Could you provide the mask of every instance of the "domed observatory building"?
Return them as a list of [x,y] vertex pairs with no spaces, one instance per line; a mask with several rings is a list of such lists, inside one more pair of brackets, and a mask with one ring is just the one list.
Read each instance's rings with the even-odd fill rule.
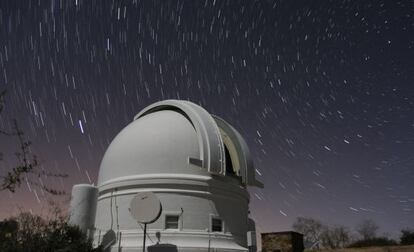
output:
[[[135,116],[134,120],[117,135],[108,148],[101,163],[97,188],[98,193],[96,213],[89,214],[86,218],[94,218],[94,241],[96,245],[108,242],[108,234],[112,234],[110,251],[135,251],[142,250],[143,228],[131,215],[129,209],[131,200],[137,193],[150,191],[156,194],[162,205],[161,215],[154,223],[148,224],[146,244],[149,252],[155,246],[166,245],[167,250],[152,250],[156,251],[248,251],[248,231],[254,231],[248,216],[249,195],[246,186],[263,186],[255,178],[255,171],[250,153],[245,141],[233,127],[222,119],[209,113],[201,107],[188,101],[166,100],[148,106]],[[92,200],[86,200],[89,204],[94,205]],[[74,213],[76,207],[71,204]],[[72,223],[79,222],[80,218]]]

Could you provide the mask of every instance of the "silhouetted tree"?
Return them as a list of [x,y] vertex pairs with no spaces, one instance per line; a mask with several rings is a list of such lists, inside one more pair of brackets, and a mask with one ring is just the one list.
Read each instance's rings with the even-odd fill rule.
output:
[[333,227],[326,227],[322,233],[321,236],[321,242],[323,246],[323,247],[333,249],[346,247],[350,241],[350,233],[347,227],[341,226],[335,226]]
[[362,240],[369,240],[375,238],[379,227],[373,220],[369,219],[368,220],[364,220],[359,224],[357,225],[356,229],[362,238]]
[[414,230],[413,230],[406,229],[401,231],[402,233],[402,234],[400,238],[400,244],[403,245],[413,245],[414,243]]
[[76,227],[68,225],[65,218],[59,217],[48,220],[43,219],[39,216],[33,215],[29,213],[21,213],[18,217],[0,222],[0,251],[5,252],[69,252],[76,251],[83,252],[100,251],[100,248],[93,249],[91,240]]
[[319,244],[321,241],[321,235],[324,228],[323,224],[318,220],[311,218],[302,217],[298,217],[295,221],[292,227],[296,231],[303,234],[305,242],[309,243],[316,247],[320,248]]
[[[93,249],[91,240],[76,227],[72,226],[67,223],[67,219],[62,213],[59,208],[55,207],[52,218],[46,220],[39,216],[28,213],[22,213],[17,217],[4,220],[0,224],[0,252],[7,252],[66,252],[77,251],[81,252],[100,251],[100,248]],[[22,182],[26,182],[39,187],[43,190],[53,195],[60,195],[66,193],[63,191],[59,191],[39,183],[30,179],[29,175],[35,178],[46,177],[68,177],[64,174],[58,174],[48,173],[40,168],[37,156],[30,152],[31,141],[25,140],[23,131],[19,127],[18,122],[14,119],[11,130],[0,129],[0,136],[7,138],[14,138],[19,146],[19,150],[15,153],[17,160],[17,164],[10,169],[1,169],[6,170],[6,174],[1,174],[0,191],[5,190],[12,192],[19,188]],[[0,114],[4,108],[4,97],[7,92],[3,91],[0,94]],[[0,162],[2,157],[0,152]]]

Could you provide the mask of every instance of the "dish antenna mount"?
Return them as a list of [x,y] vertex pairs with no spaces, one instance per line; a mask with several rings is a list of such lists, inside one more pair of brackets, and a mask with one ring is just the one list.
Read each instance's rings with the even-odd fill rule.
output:
[[129,210],[133,218],[138,222],[144,224],[143,250],[145,252],[146,232],[147,224],[153,223],[160,217],[162,210],[161,202],[156,195],[152,192],[140,192],[135,195],[131,201]]

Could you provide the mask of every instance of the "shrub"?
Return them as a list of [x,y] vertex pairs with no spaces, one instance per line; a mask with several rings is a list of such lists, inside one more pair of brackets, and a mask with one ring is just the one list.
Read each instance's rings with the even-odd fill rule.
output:
[[384,237],[376,237],[376,238],[361,240],[354,242],[347,247],[352,248],[368,247],[377,246],[388,246],[397,245],[398,243],[394,240]]
[[98,251],[97,249],[93,250],[91,240],[87,238],[85,234],[81,232],[78,228],[70,225],[62,218],[58,218],[50,220],[46,220],[38,216],[27,213],[21,213],[18,217],[0,222],[0,251],[5,252],[56,252],[67,252],[74,251],[85,252]]
[[410,245],[414,244],[414,230],[410,230],[406,229],[408,230],[402,230],[402,236],[400,238],[400,244],[403,245]]

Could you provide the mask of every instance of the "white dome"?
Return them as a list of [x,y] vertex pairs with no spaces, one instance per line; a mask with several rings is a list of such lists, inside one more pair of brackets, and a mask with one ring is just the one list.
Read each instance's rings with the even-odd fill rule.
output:
[[185,173],[189,168],[188,158],[193,157],[198,158],[200,154],[198,144],[197,136],[194,128],[188,119],[180,113],[170,110],[164,110],[146,115],[139,119],[134,121],[122,130],[111,143],[106,152],[102,161],[99,176],[98,186],[106,181],[116,178],[133,175],[159,173]]
[[144,109],[135,117],[133,122],[126,127],[117,135],[108,148],[103,158],[99,173],[98,186],[103,186],[107,189],[113,187],[114,182],[118,187],[120,182],[151,174],[165,175],[174,174],[209,175],[213,173],[226,176],[226,158],[231,159],[237,174],[242,177],[245,184],[258,185],[254,177],[254,169],[247,146],[238,132],[222,119],[212,116],[200,106],[186,101],[168,100],[153,104]]

